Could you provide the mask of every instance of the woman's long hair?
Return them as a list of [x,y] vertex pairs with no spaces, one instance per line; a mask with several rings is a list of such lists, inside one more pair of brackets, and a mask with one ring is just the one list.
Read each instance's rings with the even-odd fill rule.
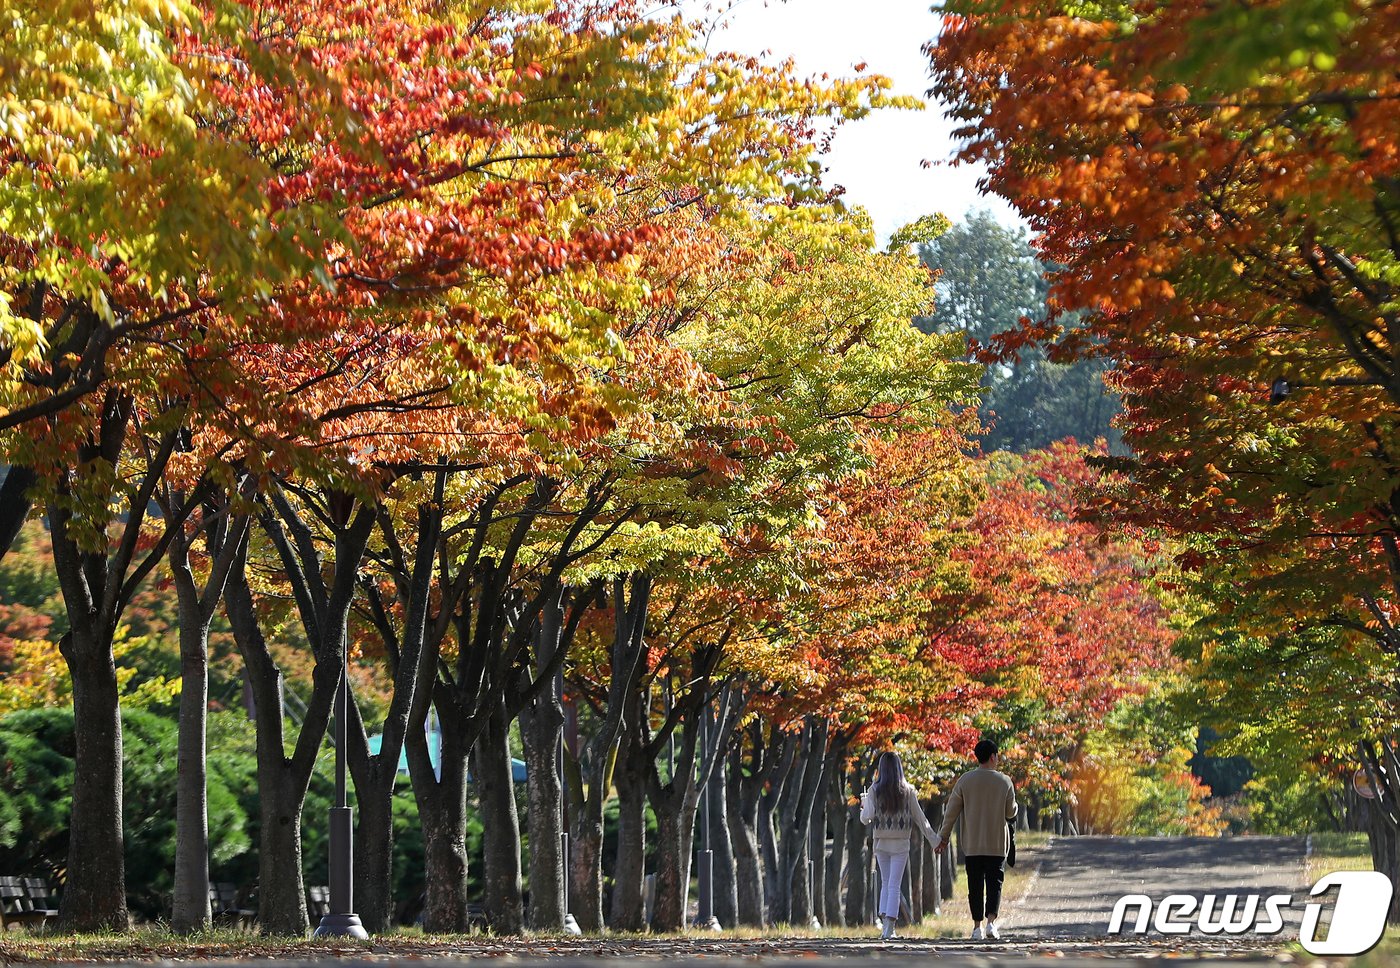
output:
[[904,810],[907,785],[905,781],[901,762],[897,753],[893,751],[883,752],[878,762],[878,777],[873,786],[874,795],[877,811],[882,814],[892,815]]

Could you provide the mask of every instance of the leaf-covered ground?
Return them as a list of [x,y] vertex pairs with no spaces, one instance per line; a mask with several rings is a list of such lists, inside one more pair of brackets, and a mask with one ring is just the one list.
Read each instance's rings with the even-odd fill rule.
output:
[[[362,942],[270,937],[226,929],[184,938],[151,927],[127,935],[0,935],[0,964],[37,964],[231,962],[256,960],[269,968],[332,960],[360,964],[427,960],[443,968],[480,958],[506,958],[517,964],[616,964],[626,960],[712,964],[718,958],[792,965],[818,960],[879,961],[882,968],[937,960],[979,966],[1009,961],[1055,968],[1114,959],[1270,965],[1315,961],[1287,939],[1238,936],[1106,937],[1101,923],[1125,882],[1134,890],[1162,897],[1189,882],[1194,890],[1207,890],[1216,882],[1295,888],[1324,870],[1346,866],[1355,843],[1278,838],[1073,838],[1049,840],[1029,836],[1021,861],[1008,879],[1003,942],[972,942],[964,936],[968,924],[960,877],[958,897],[944,904],[942,914],[904,931],[907,937],[882,943],[873,928],[731,930],[717,934],[494,937],[487,935],[428,936],[407,932]],[[1374,952],[1346,963],[1346,968],[1400,968],[1400,944],[1387,938]],[[1091,911],[1093,923],[1072,931],[1075,911]],[[1046,911],[1061,911],[1065,916],[1046,920]]]
[[1061,968],[1076,960],[1180,958],[1277,963],[1296,957],[1274,945],[1244,942],[1086,941],[975,943],[961,939],[909,938],[884,943],[874,936],[838,937],[831,935],[750,938],[719,936],[573,938],[569,937],[495,938],[479,936],[378,938],[368,942],[280,939],[221,931],[194,938],[178,938],[165,933],[148,931],[126,936],[34,937],[16,935],[0,940],[0,963],[17,964],[136,962],[171,964],[189,961],[221,962],[254,960],[296,964],[334,959],[355,963],[432,960],[445,965],[465,959],[502,957],[525,963],[597,961],[605,963],[636,959],[661,962],[711,961],[717,958],[770,961],[775,964],[824,959],[926,962],[931,956],[985,964],[1008,959],[1046,962]]

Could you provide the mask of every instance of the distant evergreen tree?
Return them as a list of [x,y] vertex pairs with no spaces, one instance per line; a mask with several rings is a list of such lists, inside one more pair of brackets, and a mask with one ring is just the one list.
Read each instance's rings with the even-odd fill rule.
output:
[[1210,787],[1213,796],[1226,797],[1240,793],[1254,775],[1253,766],[1247,758],[1242,756],[1214,756],[1207,751],[1220,737],[1214,729],[1204,725],[1199,731],[1195,754],[1188,763],[1193,774]]
[[[1042,319],[1047,315],[1045,265],[1033,254],[1023,230],[1004,227],[987,211],[973,211],[941,237],[919,250],[925,263],[939,272],[934,313],[915,322],[924,332],[962,332],[984,344],[994,335],[1015,327],[1020,318]],[[1114,452],[1122,452],[1121,438],[1110,424],[1120,405],[1102,381],[1111,364],[1108,360],[1089,359],[1062,366],[1048,360],[1043,350],[1033,346],[1024,350],[1018,363],[990,365],[983,378],[985,390],[981,412],[991,428],[982,441],[986,450],[1030,451],[1070,436],[1085,443],[1103,437]],[[1075,325],[1073,316],[1065,324]]]

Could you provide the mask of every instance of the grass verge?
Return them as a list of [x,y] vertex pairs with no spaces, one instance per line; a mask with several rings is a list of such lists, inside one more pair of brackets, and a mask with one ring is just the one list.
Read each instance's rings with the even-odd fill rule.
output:
[[1308,883],[1312,884],[1327,873],[1344,870],[1369,870],[1373,869],[1368,837],[1363,833],[1320,832],[1310,835],[1311,848],[1306,861],[1306,874]]

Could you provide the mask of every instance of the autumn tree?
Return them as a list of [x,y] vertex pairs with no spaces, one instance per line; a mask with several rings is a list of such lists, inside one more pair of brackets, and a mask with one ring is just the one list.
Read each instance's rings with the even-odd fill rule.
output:
[[[1386,688],[1378,683],[1373,670],[1384,667],[1384,656],[1371,640],[1334,627],[1302,628],[1280,632],[1270,608],[1255,612],[1253,597],[1238,586],[1208,587],[1213,578],[1208,570],[1190,578],[1183,593],[1192,603],[1188,624],[1178,647],[1186,660],[1186,677],[1176,699],[1186,715],[1214,729],[1211,755],[1248,757],[1252,776],[1244,786],[1250,829],[1268,831],[1279,821],[1296,821],[1296,811],[1321,819],[1330,813],[1339,830],[1358,820],[1371,836],[1375,869],[1383,869],[1393,848],[1384,801],[1358,809],[1354,797],[1347,801],[1353,774],[1366,763],[1357,761],[1357,736],[1384,736],[1396,710]],[[1378,764],[1388,756],[1385,743],[1374,741],[1369,751]]]
[[[929,750],[948,751],[967,739],[980,697],[955,658],[942,656],[928,633],[930,599],[966,591],[965,567],[954,558],[965,538],[957,528],[980,499],[982,486],[971,438],[980,428],[971,408],[926,427],[908,426],[861,441],[870,467],[833,487],[826,498],[822,529],[812,536],[821,570],[811,577],[812,615],[800,631],[814,679],[789,699],[828,722],[826,749],[804,752],[819,759],[823,771],[811,792],[804,825],[804,810],[778,804],[784,853],[789,859],[777,892],[796,922],[814,912],[824,924],[861,923],[865,920],[864,883],[870,860],[863,826],[849,804],[868,785],[876,754],[892,745],[915,757]],[[808,858],[813,862],[814,881],[809,899],[803,869]],[[849,888],[843,905],[839,887],[844,878]],[[832,844],[830,856],[824,852],[829,833]]]
[[[137,38],[148,58],[116,81],[118,91],[153,82],[192,92],[147,128],[125,128],[125,115],[96,100],[88,118],[45,107],[54,125],[30,133],[23,111],[13,116],[7,147],[28,165],[29,185],[14,201],[15,284],[29,315],[6,314],[16,370],[7,425],[64,420],[95,386],[111,386],[90,434],[67,418],[63,434],[16,436],[7,457],[22,468],[60,467],[87,438],[99,459],[115,466],[133,413],[167,411],[163,455],[185,439],[178,417],[197,402],[213,405],[228,449],[260,474],[306,472],[299,453],[355,461],[369,416],[430,404],[453,380],[422,387],[372,385],[384,395],[333,406],[325,393],[350,367],[350,358],[440,316],[452,320],[445,342],[420,342],[471,374],[509,359],[589,353],[558,326],[525,339],[510,327],[531,311],[513,297],[520,287],[570,266],[620,260],[637,237],[570,225],[577,214],[607,203],[622,151],[661,166],[679,184],[711,183],[715,204],[756,183],[781,198],[790,172],[798,195],[809,172],[781,147],[802,137],[801,126],[773,125],[775,116],[860,111],[879,98],[878,81],[819,90],[791,84],[766,112],[712,112],[750,96],[685,42],[684,25],[639,20],[625,4],[606,11],[565,7],[549,14],[483,4],[470,19],[435,22],[396,4],[273,4],[247,13],[226,33],[203,29],[192,8],[162,6],[168,34],[141,21],[111,21],[112,34],[86,38],[66,8],[33,12],[35,39],[93,52]],[[62,265],[24,254],[37,234],[44,193],[77,189],[58,178],[90,178],[98,191],[91,205],[68,208],[100,223],[60,227]],[[86,241],[136,222],[169,230],[94,256]],[[201,224],[221,224],[243,233],[237,244],[189,248],[182,237]],[[236,193],[186,204],[151,185],[237,185]],[[707,148],[711,128],[774,150],[731,157]],[[141,181],[150,157],[210,164],[216,175],[160,171]],[[85,80],[38,69],[31,74],[52,100]],[[71,122],[95,155],[56,154],[54,144]],[[113,597],[91,651],[99,664],[121,604]],[[137,394],[171,382],[187,390],[162,406]],[[79,904],[87,877],[77,861],[67,905]],[[585,336],[602,339],[604,322],[597,310],[583,316]],[[237,300],[225,277],[251,285],[256,299]],[[156,465],[131,497],[153,490],[162,469]],[[33,474],[7,475],[10,491],[26,491]],[[336,219],[324,229],[311,219],[324,202]],[[300,541],[299,567],[313,570],[310,542]],[[332,478],[352,491],[356,474],[341,467]],[[98,121],[120,129],[116,140],[96,137]],[[274,386],[257,367],[271,364],[286,382]],[[471,279],[473,300],[446,295]],[[613,81],[628,77],[629,98],[616,98]],[[111,193],[112,170],[135,179]],[[105,889],[119,896],[121,876],[103,876]],[[297,252],[293,238],[315,241],[309,254]],[[81,768],[84,779],[113,770]],[[122,921],[115,900],[106,918]],[[44,357],[44,338],[60,363]]]
[[[686,643],[690,663],[701,657],[709,672],[681,677],[685,683],[655,729],[645,706],[632,717],[642,724],[627,762],[645,765],[674,730],[681,741],[675,774],[645,778],[658,818],[681,810],[681,821],[663,826],[688,831],[703,783],[713,769],[711,756],[693,780],[698,722],[711,696],[727,695],[728,679],[746,670],[755,640],[793,638],[805,611],[791,608],[808,568],[821,569],[816,559],[793,568],[799,536],[808,529],[827,487],[865,467],[869,458],[859,445],[861,428],[935,419],[949,403],[968,398],[974,373],[950,360],[951,339],[924,337],[907,322],[927,301],[927,278],[905,249],[910,242],[942,228],[933,219],[896,238],[888,252],[874,251],[867,223],[860,214],[828,226],[784,225],[739,265],[743,274],[729,291],[703,305],[678,335],[720,378],[728,399],[754,422],[753,441],[767,444],[746,457],[713,462],[706,499],[725,509],[734,537],[713,552],[682,562],[682,575],[655,574],[668,587],[651,619],[661,642]],[[783,866],[790,874],[798,862],[826,758],[826,724],[817,716],[807,730],[822,749],[808,756],[816,764],[790,781],[782,812],[793,828]],[[676,921],[686,881],[683,865],[678,878],[658,886],[658,915],[666,925]],[[773,621],[779,600],[788,612],[785,621]],[[766,324],[756,331],[746,320],[752,313]],[[733,654],[721,664],[712,652],[716,648]],[[790,917],[787,903],[780,902],[782,920]],[[658,669],[675,658],[663,652]],[[676,850],[663,839],[664,857]],[[720,669],[727,675],[708,685]]]
[[[245,11],[222,6],[216,18],[180,0],[144,4],[23,3],[11,11],[11,39],[0,63],[4,81],[0,150],[8,174],[0,199],[0,249],[5,253],[0,278],[0,431],[9,432],[51,419],[143,363],[133,346],[157,347],[171,327],[192,322],[207,334],[220,331],[270,287],[310,271],[335,228],[329,197],[289,207],[272,197],[275,158],[224,125],[206,123],[219,110],[216,88],[228,62],[237,62],[250,86],[291,74],[294,65],[276,62],[244,38]],[[26,515],[37,472],[23,451],[6,447],[7,473],[0,505],[0,549],[8,549]],[[328,107],[321,75],[302,64],[307,117]],[[231,61],[184,56],[191,47],[209,43],[230,50]],[[222,302],[232,315],[203,312]]]
[[[637,99],[582,111],[599,143],[586,152],[557,144],[558,134],[527,113],[531,126],[467,129],[462,138],[517,140],[502,160],[534,178],[503,186],[484,177],[498,159],[488,151],[479,169],[448,166],[438,176],[444,188],[481,190],[483,199],[510,201],[505,190],[518,192],[506,219],[491,227],[457,201],[418,199],[425,215],[441,204],[443,212],[411,223],[390,212],[396,232],[452,225],[460,238],[440,229],[423,242],[440,260],[408,260],[393,244],[385,250],[397,272],[373,264],[366,255],[372,236],[348,261],[343,285],[402,284],[409,272],[428,272],[427,285],[447,298],[449,319],[475,324],[474,343],[449,329],[457,364],[479,365],[478,356],[498,354],[487,380],[467,382],[471,401],[490,401],[492,380],[502,376],[498,392],[518,406],[486,414],[486,422],[501,433],[515,427],[528,434],[520,454],[484,452],[484,458],[525,475],[512,483],[533,510],[508,525],[503,545],[486,540],[494,577],[468,576],[477,597],[460,657],[477,656],[490,676],[461,684],[459,742],[471,749],[473,731],[483,728],[502,738],[512,716],[502,705],[505,674],[516,671],[520,648],[551,590],[530,587],[516,609],[516,590],[529,587],[516,572],[515,554],[526,545],[531,525],[561,513],[553,501],[578,474],[592,436],[609,426],[605,394],[586,401],[579,425],[569,410],[582,395],[569,387],[598,387],[585,368],[608,364],[605,324],[627,302],[628,268],[590,280],[587,266],[625,261],[651,227],[612,218],[614,201],[652,185],[645,197],[661,201],[660,213],[702,201],[718,207],[742,193],[758,201],[815,195],[805,157],[804,119],[828,112],[854,116],[879,99],[879,82],[809,87],[752,65],[746,86],[735,86],[731,75],[692,47],[685,24],[630,23],[624,6],[609,14],[621,30],[603,32],[590,14],[575,27],[611,61],[589,68],[602,78],[609,70],[635,74]],[[518,858],[512,874],[505,846],[499,860],[488,858],[488,875],[500,868],[498,928],[519,929]],[[468,309],[450,289],[470,272],[497,268],[498,257],[510,263],[502,284],[470,278],[470,290],[490,295]],[[737,111],[715,123],[714,100],[754,98],[761,83],[772,98],[763,112]],[[558,245],[515,254],[509,250],[526,226],[563,236]],[[745,147],[763,141],[791,145],[787,152],[748,153]],[[608,471],[587,470],[605,499],[609,492]],[[511,233],[499,253],[489,247],[492,228]],[[605,505],[589,496],[590,512],[576,518],[579,530]],[[717,164],[716,137],[734,157],[734,164]],[[563,544],[561,568],[575,552],[572,538]],[[533,284],[543,293],[522,304],[522,291]],[[649,110],[644,124],[624,113],[632,108]],[[484,305],[502,314],[500,319],[478,319]],[[379,226],[380,212],[370,211],[363,225]],[[355,409],[343,408],[331,416],[343,422]],[[585,99],[589,91],[571,89],[570,98]],[[482,419],[457,403],[469,422]],[[586,478],[577,492],[594,494]],[[552,435],[559,450],[541,447]],[[671,115],[657,109],[668,98]],[[668,137],[668,124],[683,136]],[[409,410],[427,402],[421,394]],[[585,211],[595,217],[574,222]],[[630,176],[626,193],[617,189]]]
[[[172,455],[189,447],[185,422],[198,393],[188,365],[193,358],[220,359],[241,323],[229,325],[274,285],[310,268],[333,228],[319,219],[317,201],[275,217],[266,189],[275,175],[271,165],[236,134],[197,123],[215,104],[210,66],[178,67],[182,45],[213,39],[190,6],[160,3],[96,16],[64,4],[19,10],[22,61],[7,71],[9,114],[2,149],[9,161],[3,243],[7,251],[4,308],[4,456],[13,467],[6,477],[4,545],[37,497],[53,522],[55,566],[62,579],[69,622],[64,651],[73,678],[78,741],[72,855],[62,917],[71,926],[124,928],[127,923],[120,852],[120,732],[111,643],[131,597],[210,487],[207,463],[187,476],[189,503],[181,513],[160,519],[148,545],[141,532]],[[249,56],[248,76],[263,78],[289,70],[229,39]],[[159,103],[145,100],[151,88],[170,91]],[[212,309],[228,297],[230,313]],[[326,103],[313,93],[306,106]]]
[[959,656],[969,675],[991,700],[977,724],[983,731],[1012,735],[1004,760],[1030,787],[1063,793],[1068,767],[1085,738],[1124,697],[1139,696],[1146,687],[1145,672],[1170,664],[1170,612],[1152,581],[1157,568],[1149,539],[1129,527],[1086,519],[1104,482],[1080,448],[1060,445],[1019,458],[1001,454],[988,462],[988,496],[961,527],[969,538],[954,555],[968,570],[970,593],[935,598],[929,631],[942,655]]
[[[1182,534],[1203,535],[1184,558],[1189,565],[1223,563],[1275,608],[1279,629],[1337,626],[1376,642],[1394,667],[1395,644],[1387,612],[1396,592],[1393,445],[1398,384],[1393,348],[1396,247],[1393,10],[1359,3],[1284,3],[1228,8],[1172,4],[1096,5],[975,2],[955,5],[933,54],[937,91],[956,105],[966,158],[989,164],[988,187],[1015,203],[1031,223],[1041,255],[1063,267],[1051,290],[1058,307],[1095,312],[1091,332],[1120,362],[1125,441],[1138,455],[1124,504]],[[1044,327],[1008,336],[1003,347],[1056,334]]]

